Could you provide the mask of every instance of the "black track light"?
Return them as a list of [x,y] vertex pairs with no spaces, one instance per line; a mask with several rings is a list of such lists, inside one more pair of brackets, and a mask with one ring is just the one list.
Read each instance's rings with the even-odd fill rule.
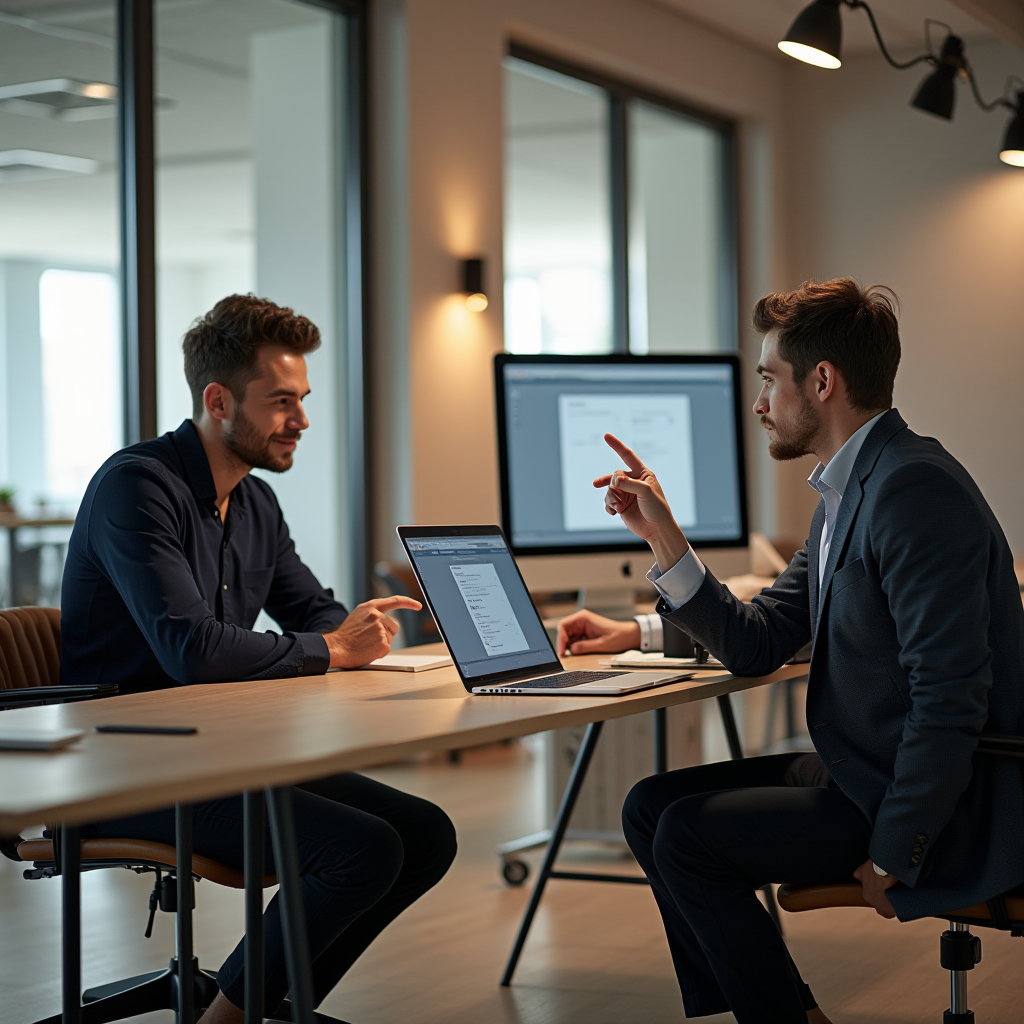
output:
[[956,77],[965,68],[964,43],[960,37],[950,34],[946,38],[934,69],[928,77],[924,79],[911,102],[911,106],[947,120],[952,120],[956,98]]
[[840,0],[813,0],[797,17],[782,41],[777,44],[781,51],[803,62],[823,68],[834,69],[841,67],[842,25],[840,13]]
[[1019,167],[1024,167],[1024,90],[1019,90],[1016,96],[1016,113],[1007,127],[1000,153],[1000,159],[1005,163]]

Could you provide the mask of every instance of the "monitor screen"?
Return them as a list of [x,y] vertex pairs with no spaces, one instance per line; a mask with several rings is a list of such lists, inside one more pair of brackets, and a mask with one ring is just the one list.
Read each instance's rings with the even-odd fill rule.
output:
[[487,533],[483,528],[454,528],[431,535],[426,528],[400,528],[400,534],[431,610],[464,681],[503,672],[523,671],[540,666],[558,666],[557,658],[503,537],[492,526]]
[[646,546],[604,510],[602,491],[593,487],[593,479],[623,466],[603,438],[607,431],[622,439],[657,475],[680,526],[697,547],[746,545],[747,521],[738,356],[717,354],[682,356],[497,356],[495,362],[503,527],[516,555],[635,550]]

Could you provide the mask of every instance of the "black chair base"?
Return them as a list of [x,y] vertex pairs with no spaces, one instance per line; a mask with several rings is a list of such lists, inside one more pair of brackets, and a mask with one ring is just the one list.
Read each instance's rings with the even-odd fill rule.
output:
[[[143,974],[86,990],[83,995],[82,1024],[112,1024],[141,1014],[162,1010],[178,1010],[178,978],[176,957],[171,959],[168,969]],[[194,963],[195,1008],[197,1016],[207,1009],[219,991],[215,972],[200,970],[197,959]],[[276,1018],[267,1019],[287,1024],[293,1020],[290,1001],[284,1000]],[[318,1013],[314,1013],[314,1024],[346,1024],[346,1022]],[[33,1024],[62,1024],[61,1013],[37,1021]]]

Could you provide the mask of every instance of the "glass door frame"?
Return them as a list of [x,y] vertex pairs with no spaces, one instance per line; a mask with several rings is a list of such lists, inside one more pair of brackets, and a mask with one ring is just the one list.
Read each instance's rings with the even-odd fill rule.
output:
[[[121,265],[121,298],[124,380],[124,444],[131,444],[157,436],[157,363],[155,193],[155,0],[117,0],[118,153],[120,176]],[[344,157],[344,182],[338,229],[341,275],[337,290],[347,301],[340,320],[345,325],[347,494],[354,496],[350,519],[351,591],[359,601],[371,595],[370,497],[374,491],[367,477],[370,467],[368,431],[370,392],[368,376],[370,287],[368,174],[369,78],[368,0],[292,0],[339,14],[346,19],[345,52],[340,54],[342,70],[341,134]]]
[[724,350],[738,349],[738,178],[736,166],[736,122],[657,92],[547,54],[511,40],[507,55],[603,88],[609,99],[609,171],[611,214],[613,353],[630,354],[629,277],[628,252],[629,228],[629,141],[628,108],[630,100],[639,100],[675,113],[714,129],[722,137],[721,164],[722,198],[719,259],[719,297],[720,347]]

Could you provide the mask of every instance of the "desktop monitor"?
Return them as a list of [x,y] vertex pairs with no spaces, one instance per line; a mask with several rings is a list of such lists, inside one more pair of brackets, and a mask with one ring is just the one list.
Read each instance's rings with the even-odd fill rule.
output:
[[[602,492],[592,486],[593,479],[623,465],[602,437],[610,431],[632,448],[658,476],[676,518],[697,550],[746,549],[748,525],[739,356],[718,353],[697,355],[611,356],[499,355],[494,359],[503,529],[532,589],[602,588],[641,583],[651,560],[650,549],[604,510]],[[746,571],[746,550],[727,563],[732,571]]]

